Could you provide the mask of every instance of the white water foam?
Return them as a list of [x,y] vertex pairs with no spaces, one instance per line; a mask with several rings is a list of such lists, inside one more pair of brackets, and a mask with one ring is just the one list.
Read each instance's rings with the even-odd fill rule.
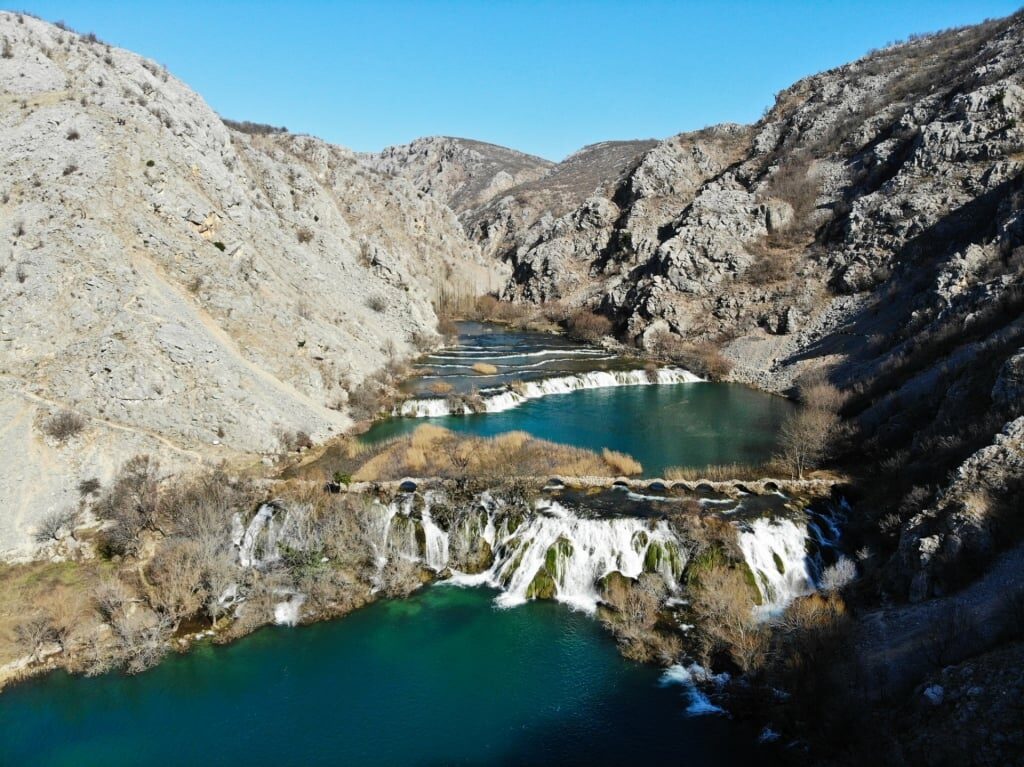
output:
[[593,519],[579,517],[554,501],[547,506],[539,509],[511,533],[498,534],[494,565],[486,572],[475,575],[454,575],[451,582],[461,585],[488,585],[502,590],[495,603],[508,607],[524,603],[530,598],[530,588],[541,569],[546,570],[555,583],[554,599],[589,613],[594,612],[600,599],[599,580],[615,570],[632,579],[642,574],[649,547],[657,545],[663,554],[657,558],[657,569],[671,588],[675,588],[677,578],[685,564],[685,557],[677,539],[664,521],[652,521],[633,518]]
[[743,525],[739,530],[738,542],[745,559],[752,572],[763,601],[761,612],[766,615],[777,614],[795,598],[811,593],[815,587],[815,577],[809,568],[810,562],[806,552],[807,529],[790,519],[784,518],[771,519],[759,518]]
[[688,667],[681,664],[676,664],[666,669],[659,682],[664,686],[671,685],[678,685],[683,686],[689,700],[687,714],[691,716],[700,716],[725,713],[723,709],[711,702],[710,698],[697,686],[697,682],[713,682],[720,685],[727,679],[727,675],[711,675],[697,664],[692,664]]
[[[608,388],[623,386],[660,385],[702,382],[701,378],[685,370],[677,368],[664,368],[656,371],[639,370],[623,371],[594,371],[519,383],[516,390],[506,389],[497,394],[483,397],[481,412],[495,413],[512,409],[529,400],[551,395],[564,394],[585,389]],[[450,415],[465,415],[478,412],[465,402],[441,398],[418,398],[407,400],[393,414],[408,417],[436,417]]]

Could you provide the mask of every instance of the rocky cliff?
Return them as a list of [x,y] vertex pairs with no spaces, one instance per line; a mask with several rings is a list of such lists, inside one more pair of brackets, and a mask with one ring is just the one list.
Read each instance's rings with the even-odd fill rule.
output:
[[372,169],[407,179],[418,188],[442,201],[458,213],[482,204],[513,187],[539,179],[546,175],[554,164],[547,160],[493,144],[467,139],[448,137],[424,137],[405,145],[388,147],[378,153],[360,154],[360,159]]
[[78,499],[77,482],[94,477],[106,480],[125,457],[141,452],[159,454],[168,466],[277,450],[281,433],[304,432],[319,440],[348,426],[347,392],[370,372],[433,341],[436,323],[432,303],[438,283],[453,273],[485,288],[490,274],[449,208],[403,179],[370,170],[351,152],[307,136],[231,131],[201,98],[152,61],[27,16],[2,12],[0,19],[0,220],[4,244],[0,254],[0,508],[0,553],[26,549],[35,518]]
[[[531,182],[513,187],[459,214],[467,232],[487,254],[505,260],[513,270],[502,296],[514,300],[596,310],[612,319],[621,338],[649,348],[670,348],[674,340],[718,345],[733,364],[731,378],[784,392],[806,371],[824,366],[847,398],[843,413],[854,430],[839,460],[891,476],[890,497],[877,505],[884,557],[894,554],[888,587],[918,599],[928,595],[968,558],[985,555],[1009,524],[997,510],[1019,485],[1020,463],[1013,451],[1019,428],[1002,428],[1023,411],[1019,350],[1024,344],[1024,16],[1017,16],[921,37],[877,51],[854,63],[807,78],[778,94],[775,105],[753,126],[722,125],[656,142],[617,142],[586,148]],[[987,445],[1006,467],[981,483],[968,480]]]

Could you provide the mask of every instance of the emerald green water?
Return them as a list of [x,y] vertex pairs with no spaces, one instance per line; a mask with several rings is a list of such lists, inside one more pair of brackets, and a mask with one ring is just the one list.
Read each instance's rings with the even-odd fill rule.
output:
[[700,466],[724,463],[754,463],[768,460],[775,451],[778,429],[794,406],[787,400],[735,384],[698,383],[582,390],[528,401],[516,408],[502,412],[428,418],[389,418],[374,425],[362,438],[372,443],[410,432],[427,421],[451,430],[485,436],[520,429],[542,439],[598,450],[606,447],[627,453],[640,460],[647,476],[654,476],[671,466]]
[[380,602],[340,620],[296,629],[268,628],[230,646],[200,648],[136,677],[116,673],[90,679],[53,674],[6,691],[0,698],[0,764],[85,767],[89,765],[257,765],[632,764],[728,765],[767,761],[748,733],[723,716],[686,718],[687,699],[682,687],[659,685],[660,670],[623,660],[598,622],[553,603],[534,603],[508,610],[494,609],[490,590],[434,586],[404,601]]

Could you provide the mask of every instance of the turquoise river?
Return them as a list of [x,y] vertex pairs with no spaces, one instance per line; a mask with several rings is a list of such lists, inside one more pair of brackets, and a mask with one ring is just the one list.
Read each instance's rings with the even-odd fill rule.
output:
[[[552,602],[532,602],[506,610],[494,607],[492,590],[437,584],[403,601],[380,601],[342,619],[297,628],[269,627],[228,646],[201,645],[135,677],[116,672],[89,679],[54,673],[16,686],[0,694],[0,764],[50,767],[145,765],[564,765],[771,765],[772,757],[751,732],[722,713],[698,715],[699,701],[658,668],[623,660],[609,634],[592,617]],[[635,455],[651,476],[669,466],[762,461],[772,453],[776,431],[792,407],[784,400],[739,386],[696,382],[685,371],[645,372],[644,363],[554,337],[466,323],[458,345],[419,361],[419,375],[408,384],[414,408],[450,409],[460,396],[483,397],[492,412],[386,419],[363,438],[384,440],[428,421],[484,436],[518,428],[548,440],[596,449],[607,447]],[[581,377],[588,383],[564,394],[556,391]]]
[[83,680],[59,672],[15,687],[0,695],[0,764],[72,767],[135,765],[276,765],[613,764],[708,765],[771,764],[753,736],[724,716],[689,716],[686,688],[664,683],[660,669],[623,660],[610,637],[592,618],[556,603],[536,602],[510,609],[495,608],[490,590],[440,585],[425,589],[407,600],[379,602],[342,619],[298,628],[267,628],[230,646],[202,646],[135,677],[116,673]]

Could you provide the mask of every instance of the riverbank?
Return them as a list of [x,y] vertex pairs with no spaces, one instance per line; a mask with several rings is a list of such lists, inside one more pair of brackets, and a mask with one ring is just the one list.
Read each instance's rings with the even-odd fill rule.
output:
[[[832,489],[828,480],[794,484],[781,480],[758,483],[630,483],[599,477],[489,482],[482,480],[417,481],[412,495],[408,483],[364,483],[334,495],[319,482],[282,481],[263,489],[218,475],[156,488],[155,518],[135,529],[135,540],[125,540],[125,512],[112,507],[154,478],[148,467],[137,467],[99,501],[97,512],[110,515],[90,539],[80,535],[80,561],[6,567],[3,612],[31,629],[19,637],[33,649],[4,663],[4,684],[58,667],[88,675],[122,665],[135,672],[149,667],[168,651],[184,651],[197,641],[227,642],[244,636],[265,623],[314,622],[344,615],[382,596],[404,596],[428,582],[447,578],[451,570],[467,575],[484,572],[501,556],[496,535],[501,519],[532,520],[547,513],[534,509],[545,485],[588,508],[593,497],[595,511],[624,503],[641,529],[667,518],[688,541],[703,524],[698,520],[733,513],[756,498],[779,499],[780,488],[802,492],[801,498],[820,497]],[[630,573],[600,600],[615,607],[601,615],[613,628],[640,571]],[[480,518],[480,499],[497,496],[512,505],[497,517]],[[443,511],[398,511],[402,503],[444,497]],[[559,598],[558,574],[549,567],[550,587],[531,586],[529,597]],[[586,588],[599,595],[606,566],[598,562]],[[682,558],[666,574],[671,584],[679,583],[684,563]],[[593,494],[603,487],[622,492],[622,502]],[[647,563],[657,571],[662,554]],[[637,645],[636,628],[630,624],[631,642]],[[734,543],[723,546],[740,556]],[[627,504],[647,503],[647,511]],[[388,531],[401,520],[400,533]],[[647,609],[657,612],[660,599]],[[173,508],[176,519],[164,518]]]

